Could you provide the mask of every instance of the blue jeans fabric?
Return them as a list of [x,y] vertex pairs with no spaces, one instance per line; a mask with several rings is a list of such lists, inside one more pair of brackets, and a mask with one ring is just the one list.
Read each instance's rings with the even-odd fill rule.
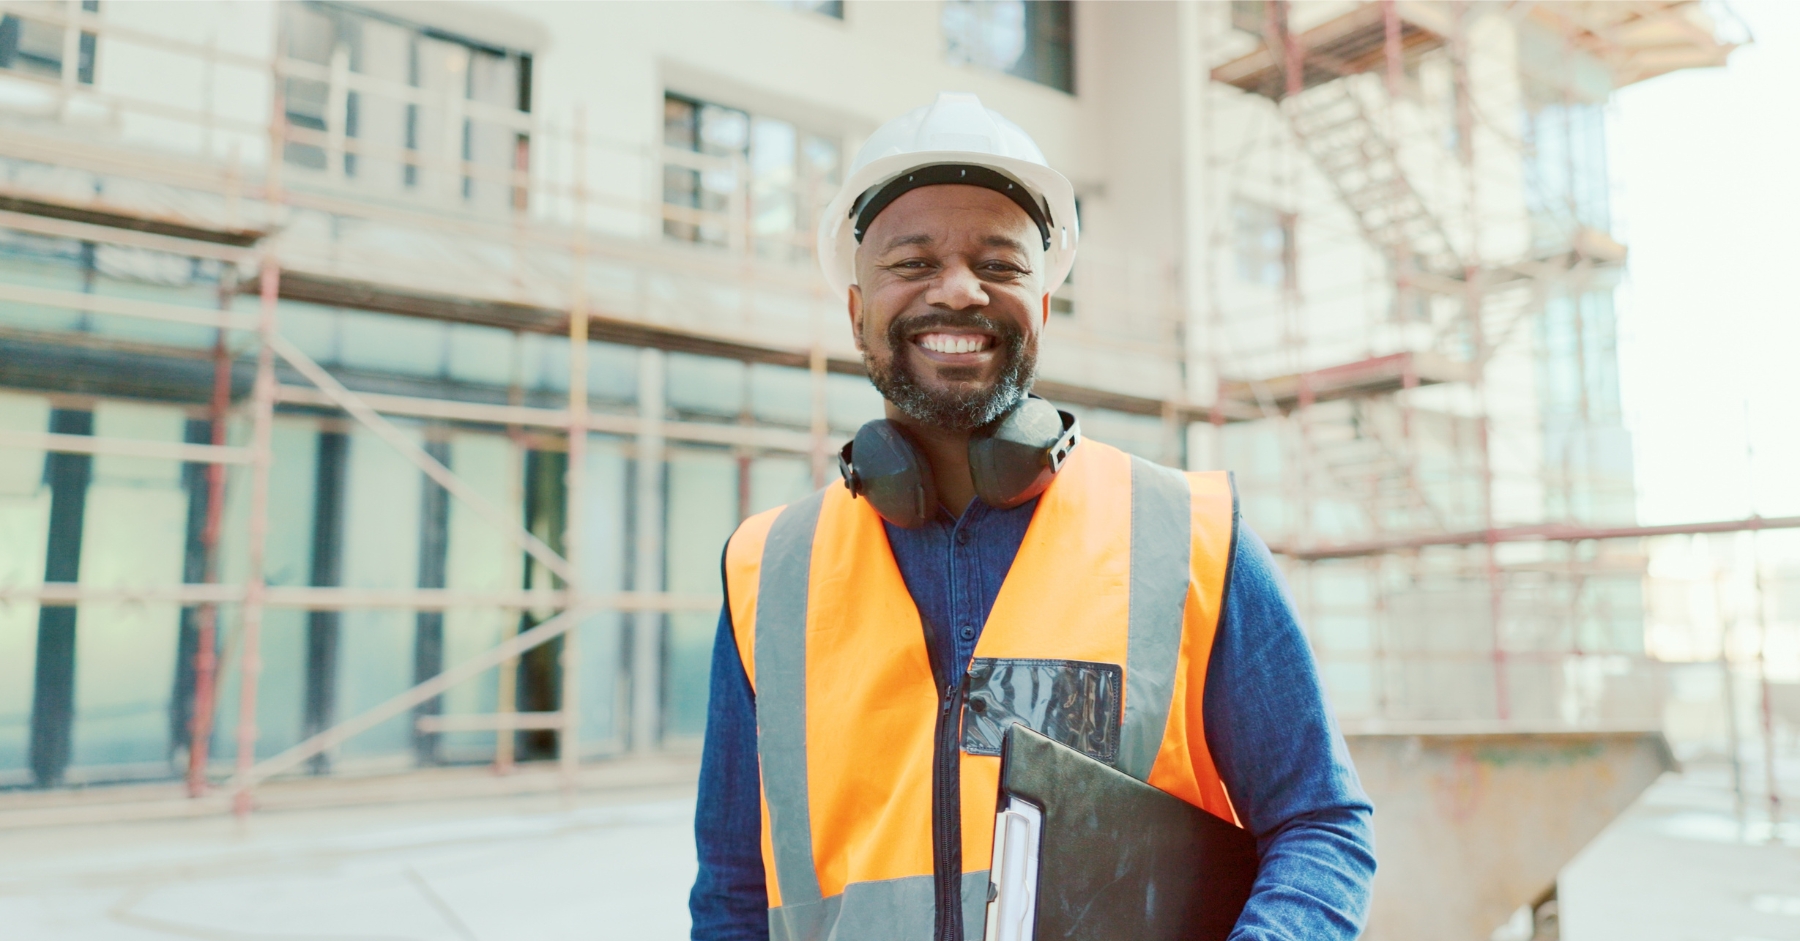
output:
[[[1351,941],[1362,931],[1375,864],[1368,804],[1323,693],[1313,659],[1283,582],[1264,543],[1241,522],[1228,591],[1208,669],[1204,703],[1206,743],[1243,823],[1257,838],[1262,862],[1253,893],[1231,937],[1233,941]],[[735,646],[728,608],[722,611],[713,656],[710,699],[695,817],[699,873],[689,898],[695,941],[766,941],[769,935],[761,842],[754,698]],[[942,518],[916,530],[887,529],[896,560],[927,627],[936,636],[940,677],[959,680],[1025,533],[1036,501],[1011,510],[994,510],[976,500],[959,519]]]

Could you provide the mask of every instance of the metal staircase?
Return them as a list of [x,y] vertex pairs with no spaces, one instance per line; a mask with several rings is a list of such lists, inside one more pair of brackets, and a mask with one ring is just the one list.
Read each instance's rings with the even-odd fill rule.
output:
[[1351,400],[1321,407],[1306,427],[1314,465],[1338,491],[1356,501],[1376,530],[1395,532],[1449,528],[1445,511],[1430,500],[1419,479],[1415,446],[1409,449],[1392,443],[1377,412],[1394,404],[1385,397],[1374,400]]
[[1316,86],[1283,102],[1282,108],[1296,137],[1352,213],[1364,235],[1402,275],[1411,270],[1458,281],[1464,275],[1464,263],[1440,222],[1405,176],[1392,143],[1380,131],[1345,78]]

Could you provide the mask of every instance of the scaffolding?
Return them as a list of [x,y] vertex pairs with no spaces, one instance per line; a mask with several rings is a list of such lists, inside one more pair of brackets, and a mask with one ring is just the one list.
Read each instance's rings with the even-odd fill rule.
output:
[[[38,85],[43,107],[0,133],[0,229],[212,264],[220,274],[211,308],[4,282],[0,303],[212,330],[204,354],[125,340],[6,329],[22,341],[127,348],[205,364],[207,440],[175,444],[52,432],[0,431],[0,448],[186,462],[206,466],[205,568],[180,586],[106,587],[65,580],[0,587],[0,605],[179,604],[199,611],[186,785],[195,797],[221,786],[246,814],[261,783],[310,768],[351,738],[402,716],[419,736],[492,731],[496,769],[514,766],[513,732],[553,730],[565,788],[581,769],[579,623],[598,610],[631,618],[629,703],[612,754],[658,746],[660,615],[717,611],[716,593],[665,590],[658,569],[660,528],[637,527],[634,590],[597,591],[583,575],[595,534],[585,529],[590,434],[629,440],[637,514],[660,518],[662,457],[671,441],[728,447],[744,469],[754,453],[799,456],[822,486],[835,448],[828,377],[862,373],[811,264],[805,230],[759,232],[746,161],[663,146],[648,150],[595,133],[580,106],[553,118],[363,74],[340,46],[308,61],[279,34],[267,58],[131,27],[73,2],[0,8],[62,33],[60,73],[5,76]],[[1517,174],[1533,144],[1504,122],[1520,70],[1471,52],[1470,30],[1524,23],[1607,65],[1612,87],[1679,68],[1722,63],[1726,54],[1691,2],[1473,6],[1387,2],[1367,4],[1232,4],[1233,32],[1210,12],[1202,20],[1204,164],[1206,271],[1085,252],[1073,319],[1056,325],[1065,361],[1050,359],[1037,391],[1060,403],[1158,422],[1156,458],[1223,465],[1266,438],[1280,448],[1274,473],[1239,467],[1244,502],[1288,566],[1340,710],[1359,722],[1479,718],[1523,728],[1556,720],[1553,674],[1592,652],[1576,628],[1591,581],[1643,579],[1642,554],[1592,548],[1676,535],[1800,527],[1795,517],[1642,528],[1611,509],[1577,512],[1594,482],[1564,471],[1558,515],[1518,522],[1498,495],[1546,472],[1496,459],[1493,373],[1559,303],[1574,309],[1616,277],[1624,252],[1580,201]],[[272,585],[266,579],[276,415],[284,409],[331,416],[365,430],[511,542],[531,573],[517,591]],[[521,612],[500,643],[259,759],[258,679],[264,614],[274,609],[451,611],[472,606]],[[333,373],[282,331],[282,302],[310,303],[567,338],[565,402],[527,401],[516,380],[506,402],[398,394]],[[446,466],[446,452],[395,424],[397,418],[494,429],[565,453],[563,527],[539,532]],[[663,353],[684,352],[807,371],[810,409],[806,428],[668,418]],[[251,109],[187,108],[83,81],[83,48],[148,48],[193,63],[209,89],[240,83],[268,93]],[[1264,292],[1227,291],[1236,198],[1278,205],[1285,273]],[[441,146],[400,146],[344,133],[347,113],[376,99],[444,113]],[[595,405],[589,344],[600,340],[645,349],[632,410]],[[647,199],[639,183],[672,167],[730,178],[728,203],[708,208]],[[519,710],[512,686],[520,658],[560,638],[558,709]],[[209,753],[223,672],[238,671],[234,768],[221,784]],[[381,163],[424,182],[417,199],[376,198],[355,190],[345,168]],[[241,584],[230,584],[222,560],[228,487],[248,490]],[[448,689],[498,670],[496,711],[445,715],[433,706]],[[519,142],[506,160],[482,162],[446,127],[477,118]],[[1349,605],[1367,640],[1344,646],[1326,630],[1347,613],[1328,585],[1344,573],[1368,591]],[[1300,279],[1316,253],[1355,278],[1321,286]],[[1441,615],[1459,625],[1454,644],[1423,637],[1420,624]],[[325,127],[304,126],[286,95],[316,98]],[[1627,716],[1575,709],[1569,723],[1645,718],[1640,701]],[[1655,668],[1643,651],[1606,649],[1639,672]],[[1560,618],[1551,645],[1517,625]],[[1436,610],[1418,600],[1432,580],[1452,586]],[[1203,309],[1184,303],[1183,282],[1204,278]],[[1506,547],[1534,543],[1568,548],[1515,559]],[[716,233],[714,246],[667,239],[669,231]],[[114,182],[75,194],[62,173]],[[822,205],[830,180],[813,179],[802,205]],[[1565,75],[1555,85],[1569,101],[1592,93]],[[1189,388],[1195,375],[1218,377],[1216,391]],[[595,185],[594,166],[630,187]],[[1491,695],[1470,693],[1473,663]],[[130,138],[146,127],[166,152]]]
[[[580,759],[578,623],[596,610],[634,617],[629,714],[613,753],[648,751],[658,746],[660,615],[718,610],[717,593],[656,590],[597,592],[583,586],[583,467],[589,434],[617,435],[633,442],[636,513],[655,518],[662,453],[669,442],[729,447],[743,466],[754,453],[798,454],[820,486],[842,441],[829,425],[827,376],[863,371],[847,340],[828,341],[824,324],[837,315],[812,270],[809,235],[796,230],[791,253],[756,229],[749,171],[742,156],[722,157],[663,146],[647,151],[590,133],[581,106],[558,118],[486,105],[353,70],[343,44],[328,49],[323,64],[298,57],[292,38],[278,33],[270,59],[131,27],[78,4],[4,4],[4,13],[110,55],[128,49],[174,55],[203,72],[207,89],[238,83],[267,88],[266,122],[92,85],[78,55],[64,56],[58,76],[3,75],[41,88],[45,108],[13,119],[0,143],[10,174],[0,191],[0,227],[19,233],[217,265],[214,309],[20,284],[0,284],[0,302],[100,318],[124,318],[210,330],[208,443],[178,443],[11,430],[0,432],[0,446],[56,454],[111,455],[205,465],[204,571],[184,585],[110,586],[58,581],[0,587],[0,605],[175,604],[198,611],[186,786],[195,797],[215,789],[208,751],[223,671],[237,669],[235,767],[223,785],[238,813],[249,812],[255,787],[273,776],[319,770],[336,747],[386,721],[410,715],[416,735],[495,732],[495,768],[511,770],[514,731],[554,730],[564,787],[572,787]],[[530,561],[526,589],[507,591],[271,585],[265,579],[272,504],[282,498],[271,478],[274,418],[282,409],[341,416],[388,446],[452,500],[479,515]],[[266,611],[447,610],[471,607],[516,610],[529,628],[275,754],[258,757],[258,685]],[[526,403],[516,383],[507,404],[353,389],[282,331],[281,304],[294,301],[567,337],[567,404]],[[804,369],[810,377],[810,428],[669,419],[656,358],[648,359],[633,412],[596,408],[588,395],[589,340]],[[565,454],[563,520],[555,544],[445,466],[446,455],[395,424],[394,418],[492,428]],[[346,115],[381,98],[458,117],[473,114],[521,141],[510,166],[479,162],[448,132],[441,147],[402,147],[345,133]],[[728,177],[726,206],[685,206],[589,185],[590,167],[624,163],[632,180],[669,167]],[[1082,336],[1077,342],[1119,360],[1152,358],[1151,383],[1176,370],[1166,351],[1177,332],[1162,282],[1152,278],[1136,333]],[[1047,378],[1038,389],[1064,403],[1135,415],[1176,428],[1214,411],[1132,389]],[[559,639],[558,710],[514,709],[519,658]],[[221,577],[228,467],[242,470],[230,487],[249,491],[241,584]],[[426,184],[417,199],[362,198],[347,170],[386,161]],[[496,713],[441,715],[432,707],[446,689],[498,669]],[[192,350],[8,327],[12,339],[194,359]],[[656,586],[657,527],[638,526],[638,583]],[[722,234],[717,247],[684,245],[661,237],[673,228]],[[296,92],[326,114],[325,129],[297,124]],[[59,174],[106,180],[72,198]],[[808,180],[802,203],[823,204],[830,181]],[[139,118],[157,121],[153,144],[129,140]],[[504,198],[470,212],[467,195],[487,190]],[[70,116],[105,114],[100,135]],[[1179,460],[1179,436],[1164,434],[1165,460]]]
[[[1204,21],[1211,89],[1205,99],[1206,301],[1194,318],[1204,325],[1220,398],[1254,410],[1262,419],[1219,429],[1211,444],[1218,463],[1237,470],[1249,520],[1257,520],[1286,564],[1340,714],[1351,729],[1424,721],[1482,721],[1520,728],[1624,722],[1660,726],[1662,665],[1641,643],[1647,539],[1794,527],[1795,519],[1745,519],[1660,527],[1637,526],[1613,368],[1611,289],[1622,273],[1626,250],[1609,235],[1602,108],[1614,89],[1683,68],[1721,66],[1733,47],[1699,3],[1445,4],[1386,1],[1360,4],[1241,3]],[[1245,231],[1260,215],[1283,257],[1266,278],[1244,253]]]

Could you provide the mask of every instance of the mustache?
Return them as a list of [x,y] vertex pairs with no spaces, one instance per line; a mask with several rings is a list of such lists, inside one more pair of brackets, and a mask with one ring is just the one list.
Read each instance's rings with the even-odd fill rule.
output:
[[981,330],[991,334],[998,338],[1003,346],[1010,346],[1016,336],[1022,339],[1022,331],[1016,323],[996,319],[976,311],[932,311],[927,313],[896,319],[890,323],[887,332],[890,343],[896,346],[907,339],[936,329],[961,328]]
[[[886,329],[887,357],[875,356],[873,344],[864,344],[864,363],[871,380],[884,397],[913,418],[930,426],[968,431],[987,425],[1011,408],[1028,393],[1036,374],[1036,349],[1024,329],[1012,320],[998,320],[977,311],[934,310],[890,321]],[[927,389],[913,369],[903,349],[909,337],[933,330],[958,328],[981,330],[995,337],[1001,357],[1001,374],[985,389],[957,391]]]

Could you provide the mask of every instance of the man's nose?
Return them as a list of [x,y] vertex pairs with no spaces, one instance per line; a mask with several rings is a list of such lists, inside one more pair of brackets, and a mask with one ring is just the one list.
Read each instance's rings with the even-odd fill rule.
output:
[[925,298],[926,303],[938,308],[952,310],[978,309],[986,307],[990,302],[983,283],[966,263],[958,261],[948,264],[933,281],[932,285]]

